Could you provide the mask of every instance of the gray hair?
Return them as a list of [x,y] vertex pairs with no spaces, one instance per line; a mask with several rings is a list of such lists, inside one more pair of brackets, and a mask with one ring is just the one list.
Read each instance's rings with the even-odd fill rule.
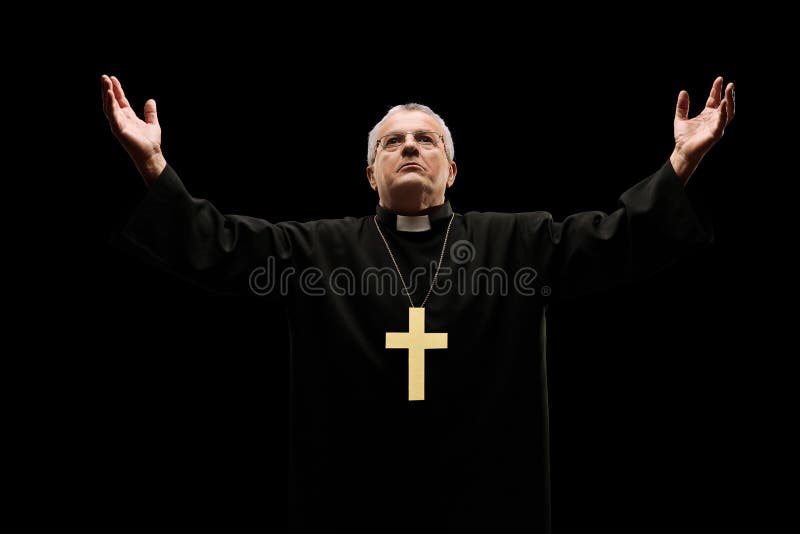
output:
[[451,133],[444,120],[429,107],[421,104],[413,103],[405,104],[392,107],[386,114],[373,128],[370,132],[368,138],[368,153],[367,157],[368,165],[372,165],[375,161],[377,149],[377,133],[380,128],[388,119],[393,114],[400,111],[418,111],[423,112],[433,117],[443,129],[446,155],[449,161],[453,161],[454,157],[454,146]]

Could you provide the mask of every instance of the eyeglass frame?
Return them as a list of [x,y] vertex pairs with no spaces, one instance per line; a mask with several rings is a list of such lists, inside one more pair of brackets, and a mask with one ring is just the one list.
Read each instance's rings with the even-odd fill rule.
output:
[[[413,131],[409,131],[399,132],[401,131],[390,132],[384,135],[377,139],[376,143],[376,147],[379,146],[385,150],[387,150],[380,141],[387,136],[399,134],[401,133],[404,134],[404,142],[409,134],[426,133],[432,133],[440,137],[440,141],[433,147],[437,147],[440,142],[445,147],[444,135],[432,130],[417,130]],[[415,137],[414,143],[419,144]],[[446,153],[446,146],[445,151]]]

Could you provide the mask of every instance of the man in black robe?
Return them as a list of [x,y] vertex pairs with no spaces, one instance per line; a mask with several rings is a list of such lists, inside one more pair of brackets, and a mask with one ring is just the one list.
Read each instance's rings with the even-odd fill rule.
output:
[[153,99],[145,104],[143,121],[134,113],[117,78],[102,77],[104,108],[113,132],[131,156],[150,191],[122,232],[121,244],[145,260],[201,285],[230,292],[252,292],[283,304],[290,317],[292,437],[290,519],[293,531],[481,530],[546,532],[550,531],[545,316],[549,300],[584,294],[651,274],[712,239],[711,229],[694,209],[683,188],[704,155],[722,135],[734,112],[733,85],[716,78],[704,110],[690,120],[688,93],[679,93],[674,124],[675,150],[657,171],[622,194],[616,212],[581,212],[556,223],[547,212],[456,214],[444,196],[457,174],[452,137],[444,121],[429,108],[415,104],[393,107],[369,134],[367,179],[380,198],[374,216],[303,222],[272,222],[243,216],[221,214],[209,201],[192,198],[161,153],[161,132]]

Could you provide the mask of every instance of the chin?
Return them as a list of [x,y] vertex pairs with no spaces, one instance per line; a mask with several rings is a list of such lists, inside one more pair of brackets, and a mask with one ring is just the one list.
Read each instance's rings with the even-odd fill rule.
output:
[[415,174],[407,174],[397,178],[393,183],[391,188],[394,192],[406,194],[416,192],[418,193],[431,190],[431,183],[427,178],[414,173]]
[[432,184],[429,178],[420,174],[414,173],[405,173],[395,178],[394,183],[394,187],[419,186],[430,188]]

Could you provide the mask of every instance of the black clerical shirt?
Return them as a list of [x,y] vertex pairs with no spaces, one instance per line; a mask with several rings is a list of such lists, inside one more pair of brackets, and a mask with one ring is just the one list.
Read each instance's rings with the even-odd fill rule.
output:
[[[545,322],[548,302],[610,287],[656,272],[686,252],[711,242],[711,231],[694,210],[668,161],[656,172],[621,195],[616,212],[581,212],[556,223],[547,212],[509,213],[478,212],[454,213],[449,201],[429,211],[429,229],[398,230],[398,216],[378,205],[375,215],[303,222],[276,222],[219,213],[210,202],[190,197],[173,169],[167,167],[123,231],[124,240],[134,253],[194,282],[215,289],[249,293],[286,307],[290,321],[292,434],[290,517],[294,531],[387,531],[401,528],[548,532],[549,526],[548,425]],[[408,401],[408,350],[386,348],[386,333],[409,331],[409,301],[387,249],[388,243],[416,307],[422,304],[441,256],[437,283],[425,306],[425,332],[447,332],[447,349],[425,350],[425,401]],[[447,248],[441,252],[448,225]]]

